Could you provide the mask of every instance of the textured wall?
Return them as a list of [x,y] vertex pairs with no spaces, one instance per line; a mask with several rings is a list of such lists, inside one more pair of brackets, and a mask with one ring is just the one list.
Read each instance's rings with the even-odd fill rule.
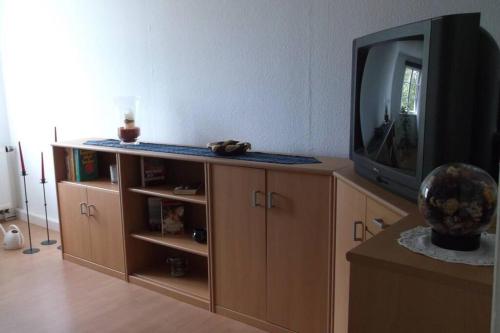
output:
[[[72,1],[0,0],[0,53],[4,74],[5,94],[12,141],[22,140],[25,144],[30,177],[29,184],[33,213],[43,212],[39,187],[39,150],[50,151],[48,144],[52,137],[52,126],[58,125],[61,139],[89,136],[114,137],[119,123],[117,114],[113,109],[113,96],[138,95],[143,99],[140,121],[145,140],[201,145],[222,138],[236,138],[253,142],[255,149],[323,155],[348,156],[351,59],[352,38],[386,28],[438,15],[471,11],[482,11],[482,24],[500,41],[500,2],[496,0],[445,0],[425,1],[403,0],[151,0],[98,0]],[[50,216],[56,217],[54,183],[49,188]]]

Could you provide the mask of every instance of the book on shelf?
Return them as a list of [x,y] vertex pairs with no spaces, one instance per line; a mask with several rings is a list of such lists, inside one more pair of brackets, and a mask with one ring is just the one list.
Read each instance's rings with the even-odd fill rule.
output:
[[97,152],[93,151],[84,150],[78,149],[73,149],[74,162],[74,166],[75,180],[79,182],[84,181],[92,180],[98,178],[98,163]]
[[69,181],[76,181],[75,174],[75,169],[74,160],[73,149],[71,148],[66,148],[65,151],[65,159],[66,175],[66,179]]
[[196,184],[184,185],[180,185],[175,187],[173,191],[174,194],[179,195],[194,195],[198,193],[200,191],[201,187],[201,183],[194,183]]
[[166,169],[164,161],[160,159],[155,158],[141,157],[141,167],[142,183],[142,187],[158,185],[164,184],[166,180]]
[[150,197],[147,199],[148,207],[148,217],[149,227],[151,231],[154,231],[161,232],[162,228],[162,198]]

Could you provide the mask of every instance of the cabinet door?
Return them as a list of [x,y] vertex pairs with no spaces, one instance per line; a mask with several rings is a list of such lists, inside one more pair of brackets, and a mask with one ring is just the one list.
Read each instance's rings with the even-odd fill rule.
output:
[[258,169],[217,165],[212,165],[212,220],[215,284],[215,305],[256,318],[265,320],[266,310],[266,230],[265,207],[265,171]]
[[297,332],[326,332],[328,323],[329,257],[329,241],[331,229],[330,213],[331,177],[318,175],[273,171],[268,171],[267,176],[268,199],[267,218],[267,279],[268,321]]
[[345,254],[363,241],[364,223],[366,212],[366,196],[339,179],[337,185],[336,225],[335,258],[334,319],[334,333],[347,333],[348,329],[349,287],[349,275],[350,267]]
[[88,220],[86,213],[85,205],[87,201],[86,190],[84,187],[68,183],[62,182],[58,184],[59,208],[64,253],[86,260],[91,260],[90,243],[90,236]]
[[400,220],[402,217],[401,215],[394,212],[385,206],[378,202],[370,198],[367,198],[366,211],[366,226],[365,231],[366,233],[365,238],[368,239],[372,237],[382,231],[386,228]]
[[117,271],[124,272],[124,248],[120,201],[118,193],[100,189],[88,188],[87,192],[89,209],[89,220],[91,240],[91,247],[92,261],[97,264],[110,268]]

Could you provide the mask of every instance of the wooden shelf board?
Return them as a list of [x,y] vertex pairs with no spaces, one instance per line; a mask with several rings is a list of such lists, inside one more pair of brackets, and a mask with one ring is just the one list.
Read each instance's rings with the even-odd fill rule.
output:
[[207,244],[202,244],[198,243],[191,238],[189,234],[175,235],[166,235],[162,236],[160,232],[144,231],[145,232],[133,233],[129,236],[148,242],[168,247],[203,256],[208,257],[208,248]]
[[192,195],[179,195],[173,193],[173,186],[152,186],[150,187],[137,187],[129,188],[130,191],[133,192],[152,196],[170,199],[197,204],[206,205],[207,202],[205,194],[203,192],[198,194]]
[[101,189],[111,191],[118,193],[119,193],[119,185],[117,184],[111,183],[111,179],[101,178],[100,179],[85,181],[80,181],[82,182],[64,180],[60,182],[66,183],[73,184],[75,185],[88,187]]
[[209,299],[209,294],[208,277],[189,272],[187,276],[181,277],[171,277],[169,267],[166,263],[156,266],[147,268],[134,273],[133,276],[142,280],[170,290],[170,291],[179,293],[184,296],[189,295],[201,300],[208,301]]

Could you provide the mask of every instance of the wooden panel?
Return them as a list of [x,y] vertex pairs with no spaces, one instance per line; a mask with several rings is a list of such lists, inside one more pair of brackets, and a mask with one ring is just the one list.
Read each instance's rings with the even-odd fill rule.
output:
[[63,252],[82,259],[91,260],[90,241],[90,230],[87,215],[81,214],[80,203],[87,203],[86,189],[82,187],[67,183],[58,183],[59,207],[62,236],[64,241],[63,246]]
[[91,239],[92,261],[98,264],[125,273],[123,232],[121,215],[120,198],[118,193],[88,187],[87,192],[89,208],[89,220]]
[[114,192],[119,193],[119,185],[111,182],[109,179],[105,178],[101,178],[99,179],[86,181],[78,182],[68,181],[64,181],[62,182],[68,183],[87,188],[90,187],[90,188],[94,188],[106,190]]
[[375,218],[381,220],[387,227],[395,223],[400,220],[403,216],[396,213],[380,203],[368,197],[366,205],[366,225],[367,233],[372,235],[372,236],[377,234],[384,229],[374,223]]
[[486,333],[490,331],[491,306],[492,292],[479,292],[473,289],[459,287],[393,271],[379,268],[371,265],[351,263],[351,278],[349,324],[349,333],[370,333],[374,332],[395,333],[403,332],[408,333],[441,333],[445,332],[464,333]]
[[328,321],[330,253],[329,245],[330,235],[330,188],[331,177],[326,176],[301,174],[277,171],[267,171],[268,196],[272,192],[272,208],[267,208],[267,281],[268,321],[294,331],[323,333],[327,331]]
[[132,237],[156,244],[165,246],[195,254],[207,257],[208,255],[208,248],[207,244],[201,244],[193,240],[189,234],[173,235],[168,234],[162,235],[161,232],[143,231],[144,232],[132,233],[131,236]]
[[265,191],[265,170],[217,165],[213,165],[211,172],[212,197],[213,251],[215,274],[215,304],[225,308],[260,319],[266,319],[266,227],[264,201],[264,195],[258,195],[259,206],[252,208],[252,191]]
[[63,254],[63,258],[67,260],[78,264],[111,276],[127,281],[127,277],[125,273],[114,270],[95,263],[93,262],[78,258],[68,254]]
[[174,194],[174,186],[162,185],[164,186],[139,187],[130,188],[129,190],[133,192],[151,196],[176,200],[186,202],[198,204],[205,205],[207,201],[205,194],[202,190],[201,193],[190,195],[182,195]]
[[366,196],[343,181],[337,180],[336,228],[335,255],[335,274],[334,303],[334,333],[347,333],[348,324],[349,288],[349,264],[346,258],[347,251],[362,243],[354,240],[354,224],[357,220],[362,223],[358,229],[358,237],[363,237],[363,228],[366,212]]

